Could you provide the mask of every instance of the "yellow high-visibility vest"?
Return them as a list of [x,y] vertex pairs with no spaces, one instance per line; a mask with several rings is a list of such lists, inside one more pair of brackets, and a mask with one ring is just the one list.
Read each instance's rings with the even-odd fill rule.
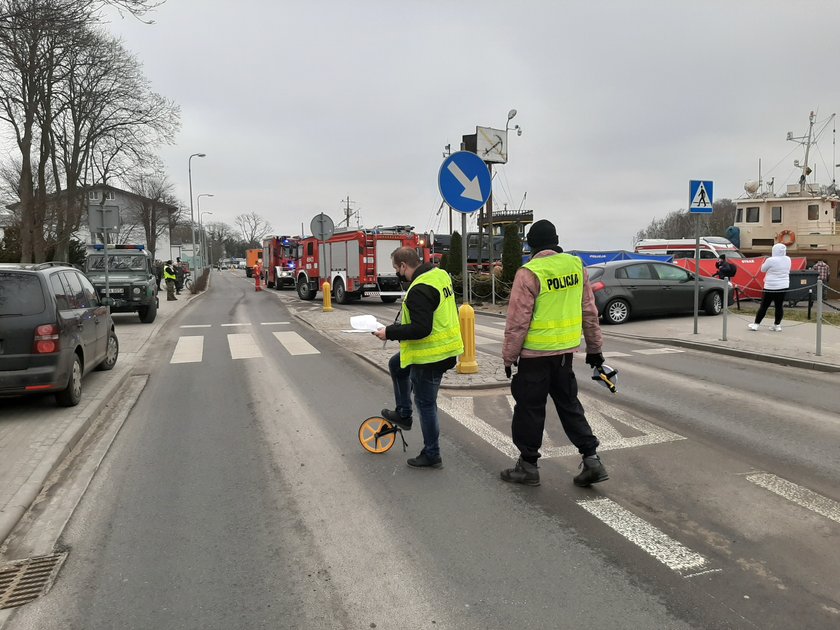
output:
[[523,344],[525,349],[541,351],[555,351],[575,348],[579,346],[582,332],[582,304],[584,277],[582,260],[576,256],[562,253],[533,259],[523,265],[538,277],[540,285],[540,291],[535,304],[530,327]]
[[176,276],[171,266],[167,265],[165,265],[163,270],[164,280],[176,280]]
[[421,339],[400,341],[400,363],[403,368],[413,364],[429,364],[462,354],[464,349],[461,337],[460,324],[451,279],[446,271],[436,268],[422,274],[412,281],[402,303],[402,323],[407,324],[411,323],[410,314],[406,306],[408,295],[415,286],[423,284],[433,287],[439,292],[440,302],[433,315],[433,326],[430,335]]

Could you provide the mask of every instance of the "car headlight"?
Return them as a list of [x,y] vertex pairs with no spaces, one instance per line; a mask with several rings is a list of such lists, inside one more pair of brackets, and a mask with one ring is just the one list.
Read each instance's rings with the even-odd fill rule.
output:
[[133,290],[133,294],[138,295],[142,292],[141,291],[140,287],[134,287]]

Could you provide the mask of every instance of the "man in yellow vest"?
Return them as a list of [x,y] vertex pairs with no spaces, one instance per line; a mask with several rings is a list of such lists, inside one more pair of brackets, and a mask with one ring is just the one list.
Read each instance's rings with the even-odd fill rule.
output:
[[448,273],[428,263],[422,263],[415,248],[401,247],[391,254],[392,263],[401,281],[411,283],[403,299],[400,323],[385,327],[374,333],[380,339],[400,340],[400,351],[389,360],[389,370],[392,376],[396,405],[395,410],[383,409],[381,416],[407,431],[412,427],[411,391],[419,413],[424,442],[424,448],[417,457],[408,459],[408,465],[417,468],[442,468],[439,444],[439,425],[436,401],[440,384],[444,373],[455,366],[457,356],[463,353],[460,325],[451,279]]
[[167,260],[163,268],[163,275],[166,286],[167,294],[167,301],[173,301],[177,300],[176,293],[176,273],[171,260]]
[[608,479],[608,474],[596,452],[599,442],[593,433],[577,395],[577,385],[571,361],[580,344],[582,333],[586,342],[586,363],[594,368],[603,364],[602,339],[597,309],[587,275],[580,258],[562,252],[554,225],[545,219],[533,223],[526,239],[531,249],[531,259],[516,273],[510,296],[502,354],[506,374],[510,379],[513,365],[519,369],[512,377],[511,390],[515,403],[512,421],[512,439],[521,454],[514,467],[501,471],[501,479],[510,482],[533,486],[540,484],[537,462],[542,444],[547,397],[551,395],[565,433],[582,455],[581,471],[572,481],[583,488]]

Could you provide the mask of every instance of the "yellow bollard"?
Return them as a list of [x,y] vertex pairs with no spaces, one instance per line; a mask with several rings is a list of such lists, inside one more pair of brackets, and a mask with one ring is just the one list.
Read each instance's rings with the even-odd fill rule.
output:
[[330,282],[326,281],[322,284],[323,302],[323,312],[331,312],[334,310],[331,305],[331,287]]
[[472,374],[478,372],[478,365],[476,359],[475,320],[474,309],[468,304],[463,304],[459,309],[459,317],[462,340],[464,347],[464,351],[456,368],[457,372],[463,374]]

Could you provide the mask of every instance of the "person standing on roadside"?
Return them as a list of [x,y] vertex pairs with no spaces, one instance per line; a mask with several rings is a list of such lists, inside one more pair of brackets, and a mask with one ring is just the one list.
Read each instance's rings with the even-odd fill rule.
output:
[[424,446],[417,457],[408,459],[408,465],[415,468],[442,468],[439,444],[439,424],[436,401],[440,384],[444,373],[455,366],[457,356],[463,353],[460,325],[451,279],[447,272],[429,263],[422,263],[415,249],[401,246],[390,255],[399,280],[411,283],[402,301],[401,322],[380,329],[372,334],[383,340],[399,340],[401,350],[389,359],[389,369],[392,379],[396,405],[394,410],[382,409],[382,417],[405,430],[410,430],[412,423],[411,391],[419,413]]
[[176,275],[175,288],[177,295],[180,295],[180,292],[183,287],[184,283],[184,277],[185,277],[183,265],[181,261],[180,257],[176,257],[176,262],[174,266],[174,270]]
[[177,300],[176,293],[176,273],[171,260],[167,260],[163,268],[163,275],[166,286],[167,294],[167,301],[173,301]]
[[777,243],[771,248],[772,255],[765,260],[761,267],[761,271],[765,273],[762,299],[754,321],[755,322],[748,325],[749,330],[757,331],[772,301],[774,305],[774,324],[770,326],[771,330],[778,332],[782,330],[781,323],[784,314],[783,307],[784,298],[789,286],[789,277],[791,266],[791,260],[786,253],[786,246],[782,243]]
[[824,286],[824,290],[829,284],[830,272],[830,267],[824,260],[820,259],[813,265],[812,269],[818,272],[818,277],[822,282]]
[[[575,485],[583,487],[608,480],[609,476],[596,451],[599,443],[588,422],[578,396],[577,384],[571,361],[579,347],[582,333],[586,343],[586,363],[594,368],[603,365],[602,336],[592,290],[581,259],[562,252],[554,224],[545,219],[533,223],[527,235],[527,242],[531,249],[531,258],[515,275],[509,301],[502,354],[506,375],[511,379],[511,393],[515,401],[511,429],[513,442],[521,453],[514,467],[500,471],[504,481],[532,486],[540,485],[538,465],[544,430],[547,398],[551,396],[565,432],[582,456],[581,471],[573,480]],[[512,366],[518,366],[517,374],[512,374]]]

